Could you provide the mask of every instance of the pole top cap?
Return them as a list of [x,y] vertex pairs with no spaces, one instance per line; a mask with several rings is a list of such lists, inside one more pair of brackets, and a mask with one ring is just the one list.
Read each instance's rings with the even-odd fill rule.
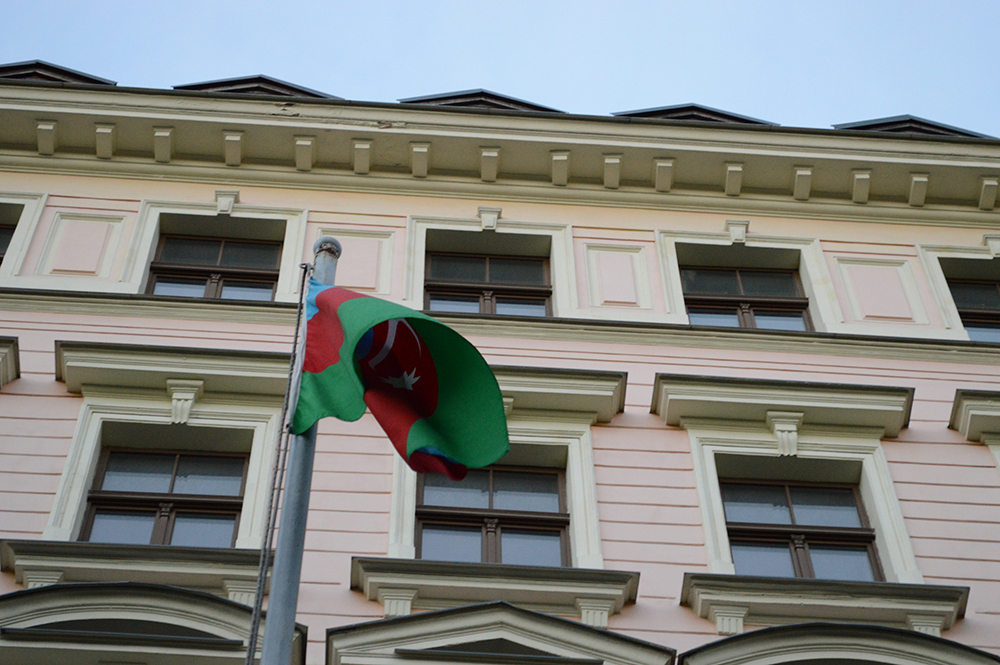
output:
[[340,258],[342,251],[341,243],[335,238],[331,236],[321,236],[314,244],[313,249],[314,255],[318,255],[321,253],[326,253],[331,254],[333,258]]

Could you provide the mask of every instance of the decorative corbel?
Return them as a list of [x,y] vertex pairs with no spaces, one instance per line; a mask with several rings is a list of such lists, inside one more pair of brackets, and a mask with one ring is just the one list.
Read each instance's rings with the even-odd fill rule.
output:
[[598,598],[577,598],[575,602],[581,618],[581,622],[587,625],[598,628],[607,628],[609,617],[614,608],[614,600]]
[[1000,186],[1000,179],[996,176],[984,176],[981,180],[979,206],[980,210],[989,211],[993,210],[996,203],[998,191],[998,186]]
[[481,180],[484,182],[495,182],[498,176],[500,147],[481,147]]
[[749,224],[749,220],[727,220],[725,224],[726,231],[729,233],[731,239],[731,243],[736,244],[744,244],[746,241],[746,236]]
[[750,609],[744,606],[718,605],[713,604],[709,611],[708,619],[716,624],[717,631],[719,635],[736,635],[744,632],[744,620]]
[[239,190],[216,190],[215,195],[217,206],[217,214],[231,214],[233,211],[234,204],[239,202]]
[[779,456],[795,456],[797,452],[797,432],[803,421],[804,413],[768,411],[766,417],[767,424],[775,435],[777,439]]
[[740,196],[743,178],[743,163],[727,163],[726,166],[724,186],[725,195],[735,197]]
[[987,233],[983,235],[983,243],[989,250],[992,256],[996,257],[1000,256],[1000,234],[992,233]]
[[412,611],[412,605],[418,594],[417,589],[403,588],[380,588],[378,591],[378,601],[383,605],[384,611],[384,616],[387,618],[410,615]]
[[242,141],[244,132],[236,130],[225,130],[223,133],[224,159],[227,166],[232,166],[237,167],[241,165],[243,143]]
[[672,189],[674,174],[674,159],[656,159],[654,162],[654,187],[657,192],[668,192]]
[[172,401],[172,423],[187,423],[190,413],[195,401],[203,391],[204,380],[167,379],[167,391]]
[[482,230],[496,230],[498,220],[502,212],[502,209],[498,207],[490,207],[480,206],[478,209],[478,215],[481,220]]

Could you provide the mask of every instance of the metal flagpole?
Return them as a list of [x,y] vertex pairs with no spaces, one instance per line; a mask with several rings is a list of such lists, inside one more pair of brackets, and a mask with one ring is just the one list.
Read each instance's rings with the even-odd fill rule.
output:
[[[268,606],[264,635],[261,665],[290,665],[310,491],[314,458],[317,428],[316,424],[303,434],[292,436],[288,452],[288,463]],[[313,277],[323,284],[334,286],[337,261],[341,253],[340,243],[332,237],[323,236],[314,245],[315,260]],[[298,394],[298,381],[293,381],[294,395]]]

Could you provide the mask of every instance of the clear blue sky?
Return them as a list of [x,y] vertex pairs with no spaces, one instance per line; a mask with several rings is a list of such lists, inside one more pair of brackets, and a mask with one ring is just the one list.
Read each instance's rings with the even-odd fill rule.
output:
[[536,0],[532,1],[372,0],[367,2],[172,0],[0,0],[4,26],[0,44],[0,62],[41,59],[133,86],[167,88],[173,85],[262,73],[353,100],[391,102],[401,98],[483,87],[573,113],[598,114],[693,102],[791,126],[818,127],[908,113],[1000,138],[1000,0],[689,1]]

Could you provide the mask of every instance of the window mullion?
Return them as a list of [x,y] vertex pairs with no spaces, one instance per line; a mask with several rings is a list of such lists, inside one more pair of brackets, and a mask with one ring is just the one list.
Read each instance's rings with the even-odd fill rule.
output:
[[483,561],[491,563],[500,563],[501,559],[500,552],[499,520],[495,518],[486,518],[483,522],[484,529],[483,548]]
[[168,544],[168,529],[170,520],[173,510],[173,503],[164,502],[159,504],[155,519],[154,525],[151,538],[151,544]]

